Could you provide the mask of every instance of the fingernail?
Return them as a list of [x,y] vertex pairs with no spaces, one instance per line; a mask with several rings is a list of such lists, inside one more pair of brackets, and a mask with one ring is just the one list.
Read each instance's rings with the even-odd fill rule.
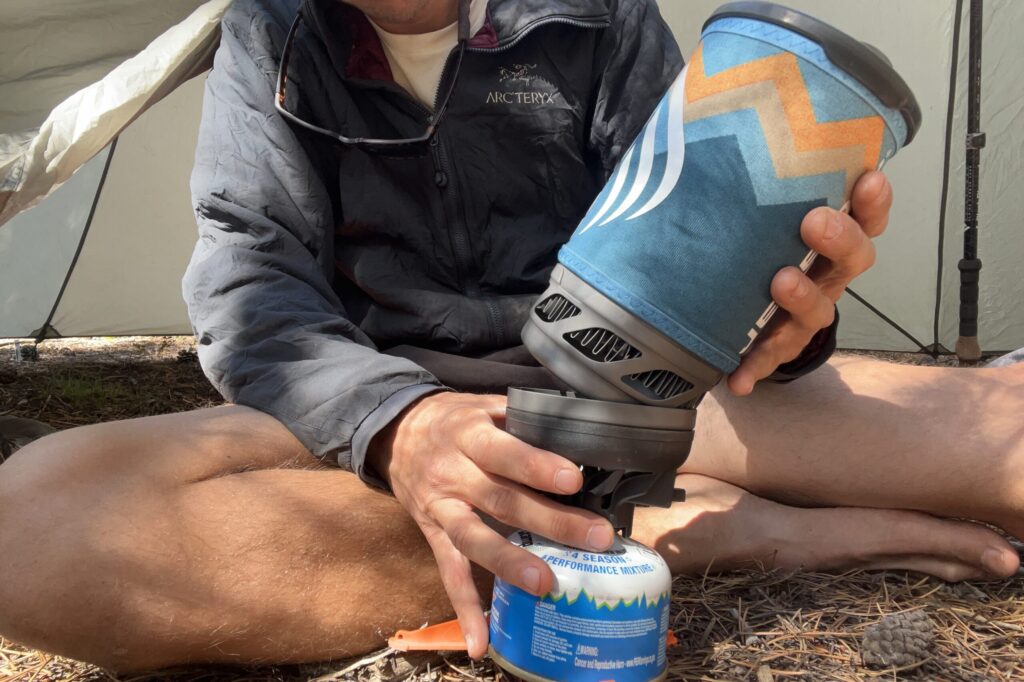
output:
[[745,396],[752,392],[755,381],[747,372],[738,375],[734,374],[730,384],[734,394],[738,396]]
[[465,634],[464,638],[467,646],[467,651],[471,652],[475,651],[475,639],[473,635],[469,634]]
[[981,560],[982,564],[990,573],[1001,576],[1006,574],[1007,568],[1004,558],[1004,554],[1001,550],[993,548],[988,548],[982,555]]
[[805,296],[808,292],[807,291],[808,287],[805,279],[801,278],[800,277],[790,291],[794,296],[801,297]]
[[522,572],[521,578],[523,586],[530,592],[536,594],[540,591],[540,573],[539,569],[533,566],[527,566]]
[[610,528],[602,524],[591,526],[587,536],[587,543],[590,549],[601,552],[607,550],[612,544],[614,540],[613,533]]
[[874,184],[876,192],[875,197],[876,199],[881,196],[889,183],[887,177],[880,173],[877,173],[871,177],[870,181]]
[[579,486],[578,481],[578,472],[570,468],[563,468],[558,471],[555,476],[555,487],[562,492],[567,494],[576,492]]
[[843,225],[839,212],[832,211],[827,219],[825,229],[822,237],[827,240],[833,239],[839,236],[843,230]]

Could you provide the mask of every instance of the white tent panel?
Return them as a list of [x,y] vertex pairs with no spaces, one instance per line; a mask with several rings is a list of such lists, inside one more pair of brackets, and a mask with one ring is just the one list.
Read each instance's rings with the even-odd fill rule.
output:
[[158,1],[110,0],[84,2],[80,0],[3,0],[0,4],[0,43],[4,59],[0,61],[0,134],[37,128],[57,104],[77,91],[99,80],[124,61],[134,56],[165,30],[187,17],[204,0],[162,0]]
[[95,157],[43,203],[15,217],[0,230],[0,337],[28,337],[43,326],[56,301],[81,239],[109,152],[109,147]]
[[191,333],[179,283],[194,246],[197,232],[189,193],[189,170],[193,162],[205,76],[191,80],[147,112],[121,134],[80,259],[54,317],[53,327],[65,336]]
[[[201,83],[195,79],[137,121],[122,134],[86,245],[53,321],[61,335],[189,332],[179,291],[180,279],[196,236],[187,187],[201,106]],[[926,345],[933,341],[942,180],[955,0],[912,0],[853,3],[785,0],[875,45],[887,54],[915,92],[923,109],[924,124],[915,141],[886,168],[898,194],[889,231],[878,241],[879,261],[853,288]],[[1007,0],[986,2],[985,73],[982,128],[989,134],[989,147],[983,152],[980,255],[986,266],[982,273],[981,344],[988,351],[1024,346],[1024,279],[1018,275],[1024,256],[1024,81],[1016,73],[1024,58],[1024,44],[1013,32],[1024,23],[1024,3]],[[965,21],[957,87],[943,275],[939,342],[948,349],[955,345],[958,296],[957,262],[961,256],[964,114],[967,82]],[[841,347],[917,351],[917,346],[849,297],[842,302]],[[658,0],[686,55],[695,47],[703,21],[723,0]],[[228,0],[210,0],[187,22],[155,42],[170,53],[201,54],[200,32],[206,37]],[[0,40],[5,58],[8,50],[3,38],[10,6],[32,9],[32,16],[47,18],[48,8],[62,6],[70,0],[11,0],[0,9]],[[20,239],[17,223],[0,228],[0,271],[7,267],[13,240]],[[107,0],[86,5],[106,8],[112,17],[128,3],[138,8],[152,4]],[[56,204],[50,213],[32,211],[17,219],[27,225],[44,225],[43,215],[62,215]],[[184,14],[200,0],[176,0],[167,12]],[[0,119],[5,115],[11,98],[0,98]],[[153,87],[168,88],[176,81],[170,77]],[[32,246],[17,246],[20,254]]]
[[[138,54],[120,64],[101,80],[77,91],[55,107],[38,128],[0,136],[0,224],[41,200],[109,142],[136,117],[188,78],[206,69],[219,35],[219,21],[231,0],[208,0],[183,21],[171,26]],[[23,74],[19,82],[31,83],[39,74]],[[150,29],[158,28],[164,22],[154,21]],[[113,10],[119,3],[113,1],[108,9]],[[9,113],[9,118],[18,119],[16,112]]]
[[[988,0],[985,4],[982,74],[981,130],[987,134],[987,146],[981,151],[981,170],[978,255],[983,264],[980,289],[979,339],[983,349],[1010,350],[1024,346],[1024,182],[1024,79],[1019,75],[1024,63],[1024,42],[1020,38],[1020,30],[1024,25],[1024,3],[1014,0]],[[961,96],[957,98],[952,133],[952,161],[950,169],[950,190],[947,210],[940,335],[943,344],[952,350],[959,335],[959,272],[956,266],[963,253],[965,160],[964,146],[967,131],[968,35],[965,9],[957,88]]]
[[[848,294],[842,297],[838,304],[840,319],[840,348],[851,349],[865,349],[895,351],[918,351],[918,346],[893,326],[883,321],[861,303]],[[880,309],[885,306],[886,301],[885,297],[878,297],[870,303]],[[926,338],[914,337],[923,343]]]

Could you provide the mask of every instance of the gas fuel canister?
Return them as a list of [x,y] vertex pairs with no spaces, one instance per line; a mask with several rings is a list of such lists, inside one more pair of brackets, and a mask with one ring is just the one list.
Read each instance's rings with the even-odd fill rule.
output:
[[667,669],[666,646],[668,633],[671,580],[669,568],[657,552],[628,538],[618,537],[612,549],[603,553],[587,552],[553,542],[524,530],[510,536],[510,541],[545,560],[555,574],[555,585],[550,593],[538,598],[500,579],[495,580],[490,619],[490,655],[504,670],[531,682],[650,682],[664,678]]

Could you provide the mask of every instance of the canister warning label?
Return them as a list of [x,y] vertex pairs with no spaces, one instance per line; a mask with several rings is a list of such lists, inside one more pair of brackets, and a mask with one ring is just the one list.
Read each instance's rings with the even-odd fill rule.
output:
[[573,600],[567,596],[538,598],[500,580],[496,580],[491,615],[491,642],[497,652],[515,666],[547,679],[592,682],[611,680],[618,682],[648,682],[659,676],[667,662],[664,655],[664,639],[667,634],[669,601],[667,595],[650,603],[643,595],[632,601],[624,599],[614,604],[598,601],[581,590]]
[[642,637],[657,629],[658,625],[654,618],[641,618],[634,620],[598,620],[570,615],[559,611],[556,603],[545,601],[537,601],[534,612],[534,623],[537,628],[549,627],[559,632],[586,637],[606,639],[616,639],[624,637]]

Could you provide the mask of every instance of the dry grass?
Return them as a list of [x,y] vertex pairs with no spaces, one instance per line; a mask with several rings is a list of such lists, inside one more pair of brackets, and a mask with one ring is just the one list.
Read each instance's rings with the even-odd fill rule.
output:
[[221,404],[222,400],[202,374],[196,358],[192,338],[166,337],[144,338],[133,337],[122,339],[79,339],[46,342],[38,347],[40,362],[14,362],[12,345],[0,346],[0,413],[42,420],[60,429],[93,423],[182,411]]
[[[668,680],[830,680],[845,681],[879,679],[974,681],[991,680],[1024,680],[1024,589],[1019,581],[951,585],[932,579],[898,573],[784,574],[746,571],[719,576],[677,578],[674,584],[672,622],[681,644],[671,652]],[[40,347],[40,363],[14,363],[8,358],[10,346],[0,348],[0,412],[41,419],[61,428],[96,422],[205,407],[222,402],[200,373],[189,338],[50,341]],[[315,679],[355,680],[476,681],[509,679],[487,662],[474,664],[462,657],[402,657],[383,652],[362,661],[346,661],[320,665],[246,669],[196,668],[121,678],[135,682],[178,680],[185,682],[287,682]],[[860,640],[865,628],[889,613],[923,609],[934,622],[937,634],[931,657],[917,666],[902,670],[871,670],[860,666]],[[93,681],[116,679],[91,666],[30,650],[0,639],[0,682]],[[920,356],[887,359],[925,361]]]

